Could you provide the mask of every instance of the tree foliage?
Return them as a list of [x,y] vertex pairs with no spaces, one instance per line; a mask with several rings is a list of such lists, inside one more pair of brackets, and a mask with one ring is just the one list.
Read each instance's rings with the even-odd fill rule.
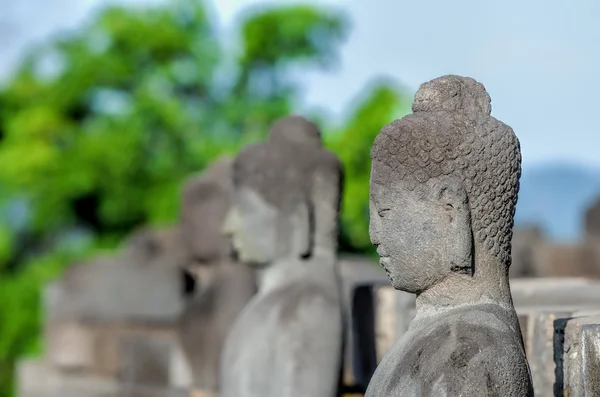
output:
[[378,81],[371,85],[371,89],[366,94],[349,112],[349,117],[344,126],[334,136],[329,142],[331,148],[339,157],[345,166],[345,184],[342,205],[341,226],[341,248],[346,251],[361,252],[370,252],[374,250],[370,242],[368,234],[369,222],[369,185],[371,165],[370,150],[376,136],[384,125],[408,112],[410,104],[406,97],[393,83],[385,81]]
[[[30,52],[15,75],[0,89],[0,344],[0,396],[9,395],[16,358],[39,350],[41,287],[70,263],[102,249],[113,249],[124,236],[142,224],[173,223],[177,217],[181,181],[191,173],[199,171],[221,154],[233,153],[248,142],[263,138],[273,119],[293,112],[302,85],[291,78],[290,68],[330,68],[337,60],[337,51],[350,26],[341,12],[299,5],[247,11],[239,21],[239,48],[235,52],[220,41],[204,4],[195,0],[180,0],[145,9],[113,7],[102,10],[90,24],[69,35],[59,37]],[[328,145],[339,155],[347,168],[342,233],[345,250],[368,251],[368,183],[370,164],[369,151],[375,134],[405,105],[404,96],[392,86],[383,83],[376,85],[352,111],[347,123],[326,132]]]

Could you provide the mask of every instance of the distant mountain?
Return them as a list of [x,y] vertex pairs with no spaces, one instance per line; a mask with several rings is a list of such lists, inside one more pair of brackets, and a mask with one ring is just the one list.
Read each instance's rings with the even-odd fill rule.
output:
[[548,164],[529,167],[524,167],[521,179],[521,185],[515,220],[517,226],[535,223],[541,226],[549,237],[562,241],[573,241],[582,236],[583,228],[583,218],[585,210],[600,194],[600,170],[597,170],[571,164]]

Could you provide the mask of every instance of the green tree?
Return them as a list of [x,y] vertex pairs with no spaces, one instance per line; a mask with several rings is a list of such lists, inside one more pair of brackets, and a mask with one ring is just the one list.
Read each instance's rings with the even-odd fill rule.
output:
[[341,249],[346,251],[374,253],[374,249],[370,242],[368,233],[369,225],[369,185],[371,165],[370,151],[375,138],[383,126],[395,119],[403,116],[410,110],[411,100],[392,82],[385,80],[380,80],[372,83],[370,88],[353,109],[349,112],[350,116],[343,127],[329,138],[329,146],[337,154],[344,165],[345,171],[345,184],[342,204],[341,227]]
[[[0,90],[0,300],[0,396],[10,395],[16,358],[40,350],[40,290],[69,264],[104,249],[114,249],[121,239],[139,225],[169,223],[177,220],[181,181],[226,152],[231,154],[247,143],[264,137],[273,119],[294,112],[302,83],[291,78],[293,67],[329,69],[337,63],[337,51],[350,26],[342,12],[298,5],[250,10],[240,18],[238,50],[234,51],[220,41],[204,4],[198,0],[179,0],[144,9],[113,7],[101,11],[92,22],[75,33],[55,39],[29,53],[15,75]],[[402,93],[386,82],[377,83],[352,111],[353,116],[340,128],[327,128],[327,144],[339,154],[347,169],[342,230],[343,247],[348,251],[368,252],[368,184],[370,163],[369,150],[375,135],[406,103]]]
[[[347,23],[336,12],[300,6],[250,11],[240,22],[240,53],[232,53],[219,41],[204,4],[193,0],[181,0],[154,8],[138,9],[115,7],[104,10],[84,29],[31,51],[15,75],[0,92],[0,292],[3,304],[0,308],[0,395],[8,395],[15,358],[35,350],[40,329],[40,287],[75,258],[83,257],[99,247],[113,247],[126,234],[141,224],[173,222],[177,218],[179,186],[186,175],[202,168],[220,154],[231,153],[249,141],[263,137],[273,119],[291,111],[299,86],[285,74],[290,66],[327,67],[346,30]],[[24,203],[25,211],[15,220],[13,208]],[[50,59],[54,70],[43,69]]]

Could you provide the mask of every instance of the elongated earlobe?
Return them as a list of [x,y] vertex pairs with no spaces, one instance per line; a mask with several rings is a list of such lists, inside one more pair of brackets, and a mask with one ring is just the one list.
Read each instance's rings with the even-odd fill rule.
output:
[[[282,238],[291,239],[290,243],[291,243],[290,247],[293,251],[295,255],[301,259],[308,259],[313,255],[314,245],[314,228],[315,226],[314,213],[308,205],[304,204],[298,206],[293,216],[287,219],[287,226],[280,232],[278,232],[278,238]],[[286,230],[289,233],[287,237],[283,236]]]
[[315,218],[315,214],[313,206],[309,203],[302,207],[306,210],[301,212],[302,221],[303,225],[300,229],[303,236],[303,239],[301,247],[301,258],[306,259],[310,258],[313,254],[315,241],[314,242],[315,232],[315,226],[316,221]]
[[468,195],[462,183],[458,178],[448,177],[435,182],[433,186],[433,192],[441,207],[443,212],[443,226],[445,231],[446,241],[445,245],[446,259],[452,272],[473,276],[475,271],[474,265],[473,250],[473,238],[470,207],[468,201]]

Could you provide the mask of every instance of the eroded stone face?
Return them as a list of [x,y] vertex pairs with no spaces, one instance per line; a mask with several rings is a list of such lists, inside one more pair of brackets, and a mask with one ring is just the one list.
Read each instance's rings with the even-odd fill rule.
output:
[[367,391],[367,397],[480,395],[529,396],[533,391],[518,321],[512,303],[508,281],[508,268],[510,264],[510,244],[520,171],[520,153],[518,140],[509,127],[490,116],[490,99],[483,86],[472,79],[458,76],[444,76],[422,85],[415,97],[413,113],[384,127],[376,139],[371,154],[373,160],[370,203],[371,215],[370,235],[395,288],[418,294],[416,315],[407,332],[391,349],[377,368]]
[[321,147],[318,131],[298,118],[276,123],[269,141],[249,146],[240,152],[234,163],[234,203],[224,228],[244,261],[253,262],[261,266],[259,291],[240,314],[227,339],[221,362],[221,397],[277,397],[289,394],[308,396],[337,396],[341,371],[343,334],[342,303],[335,254],[335,244],[331,236],[336,236],[341,176],[339,161]]
[[[411,191],[405,188],[401,182],[387,185],[374,182],[371,186],[370,225],[370,235],[380,257],[380,263],[387,273],[393,285],[396,289],[414,293],[424,290],[443,279],[450,272],[450,268],[445,265],[443,248],[447,240],[446,230],[439,227],[447,210],[440,204],[429,198],[428,194]],[[373,175],[383,171],[374,166]]]
[[[177,330],[183,348],[182,354],[185,359],[181,362],[189,364],[189,381],[186,385],[210,395],[219,393],[219,369],[220,357],[225,338],[231,329],[238,314],[256,291],[255,271],[234,259],[230,240],[224,233],[224,226],[228,226],[226,220],[232,206],[233,197],[231,177],[233,162],[230,158],[221,158],[200,174],[193,177],[187,182],[182,193],[182,204],[181,225],[184,235],[183,240],[191,255],[191,261],[185,266],[186,276],[192,277],[191,290],[187,297],[184,311],[178,322]],[[232,218],[234,228],[238,227],[237,220]],[[259,229],[256,236],[263,237]],[[183,375],[181,382],[187,381]]]
[[242,262],[260,266],[265,266],[275,260],[277,255],[277,232],[278,214],[276,209],[267,203],[254,190],[243,188],[234,194],[234,204],[229,212],[225,222],[223,230],[231,239],[232,243]]

